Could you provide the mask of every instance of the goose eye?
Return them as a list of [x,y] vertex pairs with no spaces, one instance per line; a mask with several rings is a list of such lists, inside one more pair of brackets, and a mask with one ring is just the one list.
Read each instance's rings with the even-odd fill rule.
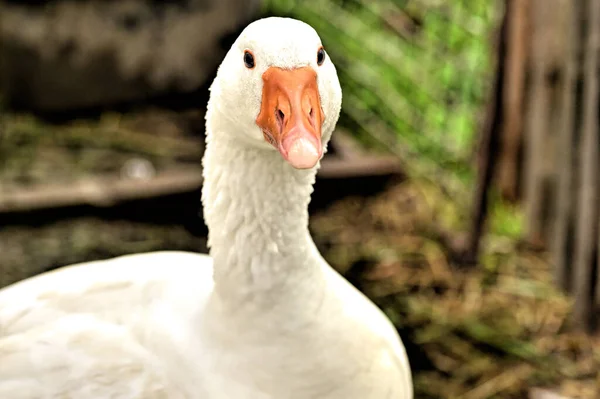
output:
[[250,69],[254,68],[255,66],[255,62],[253,54],[248,50],[247,49],[244,53],[244,62],[246,67]]
[[317,64],[320,66],[324,63],[325,59],[325,51],[323,47],[320,47],[317,53]]

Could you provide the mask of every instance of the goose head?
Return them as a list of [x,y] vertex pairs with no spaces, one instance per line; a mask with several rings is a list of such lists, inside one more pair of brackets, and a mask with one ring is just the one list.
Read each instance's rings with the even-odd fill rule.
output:
[[309,24],[290,18],[270,17],[255,21],[245,28],[226,55],[218,70],[217,75],[211,87],[211,98],[208,112],[218,112],[219,117],[228,124],[227,128],[219,129],[236,135],[235,139],[272,151],[277,151],[286,162],[296,169],[307,169],[315,167],[325,151],[340,112],[342,94],[335,67],[323,46],[320,37]]

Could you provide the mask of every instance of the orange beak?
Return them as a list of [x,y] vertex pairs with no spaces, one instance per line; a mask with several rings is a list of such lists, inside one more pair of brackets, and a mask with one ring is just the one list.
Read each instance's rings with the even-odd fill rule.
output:
[[318,89],[316,72],[311,67],[305,67],[289,70],[274,67],[270,67],[263,75],[263,87],[261,109],[256,121],[257,125],[262,129],[265,140],[279,150],[284,159],[297,169],[313,168],[322,156],[321,129],[324,117],[321,107]]

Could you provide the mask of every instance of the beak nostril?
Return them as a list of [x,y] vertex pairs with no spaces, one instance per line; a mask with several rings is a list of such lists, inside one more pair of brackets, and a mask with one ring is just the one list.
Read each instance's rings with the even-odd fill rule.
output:
[[282,129],[284,125],[285,115],[280,109],[277,109],[275,113],[275,116],[280,129]]
[[314,111],[313,107],[311,107],[309,111],[309,117],[310,121],[314,126],[315,120],[315,116],[313,111]]

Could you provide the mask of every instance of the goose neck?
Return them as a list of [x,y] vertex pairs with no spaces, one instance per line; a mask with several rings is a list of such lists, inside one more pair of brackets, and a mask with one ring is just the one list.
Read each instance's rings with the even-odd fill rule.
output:
[[209,132],[204,160],[204,183],[202,196],[205,221],[209,229],[209,245],[214,264],[215,291],[217,295],[240,299],[263,292],[280,293],[296,291],[317,272],[321,260],[308,231],[308,207],[317,169],[303,170],[295,169],[285,162],[277,151],[247,144],[224,132]]

